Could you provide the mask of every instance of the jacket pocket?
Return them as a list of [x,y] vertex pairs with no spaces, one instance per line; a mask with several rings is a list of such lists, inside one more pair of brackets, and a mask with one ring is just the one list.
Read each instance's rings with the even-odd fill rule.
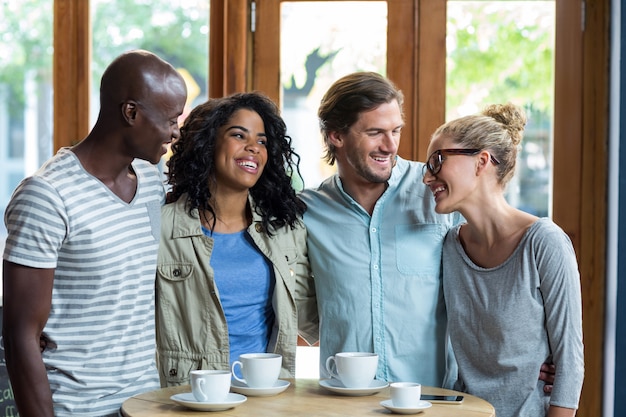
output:
[[192,263],[183,264],[185,263],[177,263],[175,264],[159,264],[157,268],[157,272],[159,276],[166,280],[175,282],[178,281],[183,281],[187,279],[192,275],[193,267]]
[[185,358],[178,358],[170,356],[160,356],[159,365],[159,371],[161,379],[161,386],[174,386],[185,385],[190,383],[189,377],[191,370],[199,369],[199,365],[198,361]]
[[[298,252],[295,247],[291,246],[287,247],[283,247],[282,249],[283,251],[283,255],[287,263],[290,270],[295,272],[296,266],[297,265],[299,260],[299,256]],[[293,274],[290,275],[293,276]]]

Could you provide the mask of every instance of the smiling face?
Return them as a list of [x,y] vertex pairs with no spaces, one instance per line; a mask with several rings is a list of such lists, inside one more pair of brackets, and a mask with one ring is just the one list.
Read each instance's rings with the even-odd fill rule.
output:
[[183,80],[172,76],[166,82],[166,88],[162,92],[156,93],[142,101],[128,103],[127,106],[135,106],[130,111],[134,127],[133,134],[127,142],[133,157],[143,159],[155,164],[159,163],[162,156],[166,153],[168,144],[180,136],[178,120],[184,109],[186,98],[186,91]]
[[373,110],[361,113],[358,120],[344,133],[332,132],[330,138],[336,148],[337,159],[340,175],[345,182],[384,184],[390,177],[397,153],[402,128],[404,123],[400,109],[396,99],[388,103],[384,103]]
[[263,120],[256,112],[248,109],[240,109],[235,112],[226,124],[219,129],[215,150],[215,163],[216,181],[220,190],[247,191],[254,186],[262,174],[268,157],[266,145],[268,138],[266,137]]
[[180,133],[178,119],[182,112],[182,108],[174,110],[168,106],[168,111],[160,111],[148,112],[146,118],[145,128],[143,132],[145,155],[139,157],[155,164],[159,163],[163,155],[167,152],[168,146],[171,142],[179,137]]
[[[440,170],[436,175],[432,175],[429,170],[425,170],[423,181],[432,191],[436,202],[435,211],[438,213],[450,213],[454,211],[462,211],[462,207],[472,196],[477,187],[476,166],[479,155],[445,155]],[[440,135],[433,138],[428,149],[429,158],[433,152],[442,149],[458,148],[463,147],[444,136]]]

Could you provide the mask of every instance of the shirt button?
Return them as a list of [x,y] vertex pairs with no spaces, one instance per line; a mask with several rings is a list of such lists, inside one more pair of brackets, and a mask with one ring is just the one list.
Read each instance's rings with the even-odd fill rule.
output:
[[177,376],[177,369],[173,368],[169,370],[169,376],[173,377],[176,376]]
[[261,223],[257,223],[256,222],[255,227],[256,232],[260,233],[263,232],[263,227]]
[[181,276],[181,270],[177,268],[173,270],[173,274],[176,278],[177,277]]
[[377,230],[374,226],[372,229],[371,227],[371,232],[376,233],[377,231]]
[[373,268],[376,270],[378,270],[378,265],[374,265]]

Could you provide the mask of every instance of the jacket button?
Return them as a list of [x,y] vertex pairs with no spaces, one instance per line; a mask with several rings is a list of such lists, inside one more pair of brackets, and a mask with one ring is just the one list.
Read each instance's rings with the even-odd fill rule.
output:
[[177,376],[177,369],[173,368],[169,370],[169,376],[173,377]]
[[177,268],[173,270],[173,274],[176,278],[177,277],[181,276],[181,270]]
[[257,224],[256,222],[255,227],[256,232],[260,233],[263,232],[263,228],[262,224],[258,223]]

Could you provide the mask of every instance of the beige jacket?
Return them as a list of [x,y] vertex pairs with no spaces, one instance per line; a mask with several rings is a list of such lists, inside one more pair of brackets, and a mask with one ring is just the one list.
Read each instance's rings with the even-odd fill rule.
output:
[[[197,369],[229,369],[229,342],[227,325],[210,263],[214,240],[203,234],[197,209],[190,216],[185,205],[188,196],[183,195],[175,202],[162,207],[162,224],[156,283],[156,323],[158,362],[161,386],[189,384],[189,371]],[[307,257],[306,230],[302,224],[292,230],[289,226],[274,231],[271,238],[263,229],[260,217],[253,211],[253,220],[248,232],[258,248],[273,264],[276,282],[272,300],[275,317],[268,350],[283,355],[283,367],[280,378],[293,378],[295,374],[295,358],[298,330],[298,311],[301,311],[301,322],[306,317],[317,317],[314,284]],[[318,340],[318,323],[302,322],[300,334],[311,344]]]

